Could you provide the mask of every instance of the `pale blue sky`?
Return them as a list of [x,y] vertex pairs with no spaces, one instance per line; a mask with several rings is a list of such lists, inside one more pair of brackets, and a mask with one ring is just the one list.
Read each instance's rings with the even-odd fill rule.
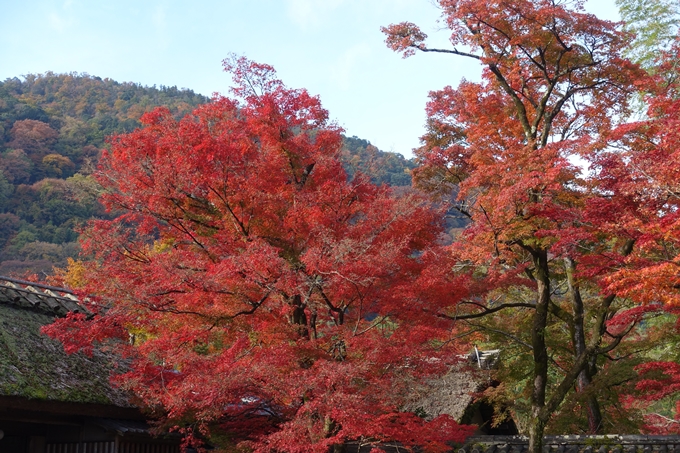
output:
[[[332,117],[350,134],[366,139],[383,150],[399,152],[409,156],[423,132],[424,110],[428,91],[457,83],[463,77],[476,80],[480,69],[470,61],[446,55],[420,55],[404,60],[386,48],[378,27],[406,20],[417,23],[440,45],[446,45],[446,32],[437,32],[438,11],[429,0],[57,0],[0,0],[0,80],[31,73],[58,72],[82,72],[123,82],[184,87],[206,95],[216,92],[227,94],[230,78],[221,70],[221,62],[231,51],[274,66],[285,83],[294,88],[306,87],[312,94],[318,94]],[[618,18],[613,0],[589,0],[587,8],[601,17],[613,20]]]

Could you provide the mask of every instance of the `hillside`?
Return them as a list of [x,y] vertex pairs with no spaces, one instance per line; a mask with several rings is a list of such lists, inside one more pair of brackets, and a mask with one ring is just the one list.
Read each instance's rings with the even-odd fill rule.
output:
[[[78,255],[77,227],[89,219],[106,215],[97,201],[97,187],[90,175],[96,166],[100,150],[105,146],[105,138],[114,133],[130,131],[140,125],[138,119],[143,113],[161,105],[166,107],[178,118],[210,99],[192,91],[173,87],[147,87],[128,82],[122,83],[85,74],[48,74],[28,75],[24,79],[12,78],[0,83],[0,275],[23,275],[27,273],[50,273],[54,265],[63,266],[68,258]],[[360,172],[369,176],[374,183],[401,186],[410,186],[410,171],[416,164],[400,155],[381,151],[364,139],[349,137],[345,141],[341,156],[350,177]]]

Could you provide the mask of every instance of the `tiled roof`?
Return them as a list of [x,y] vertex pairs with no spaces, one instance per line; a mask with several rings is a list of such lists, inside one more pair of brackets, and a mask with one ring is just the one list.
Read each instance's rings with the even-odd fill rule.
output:
[[0,303],[10,304],[23,308],[30,308],[58,316],[65,316],[68,312],[85,313],[89,313],[82,306],[78,304],[78,299],[72,292],[66,289],[0,276]]
[[[544,436],[544,453],[680,453],[680,436],[624,435],[566,435],[562,436]],[[468,439],[465,446],[451,449],[451,453],[526,453],[528,449],[528,438],[521,436],[475,436]],[[405,451],[404,447],[396,444],[386,443],[376,445],[353,442],[348,442],[344,447],[343,453],[369,453],[374,447],[387,453],[399,453]]]
[[[543,452],[548,453],[680,453],[680,436],[628,435],[566,435],[562,436],[545,436]],[[528,438],[521,436],[477,436],[468,439],[466,445],[458,450],[458,453],[526,453],[528,449]]]

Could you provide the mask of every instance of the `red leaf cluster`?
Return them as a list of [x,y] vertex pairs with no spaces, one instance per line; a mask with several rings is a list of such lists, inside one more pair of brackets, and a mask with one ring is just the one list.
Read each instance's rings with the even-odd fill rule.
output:
[[[270,67],[232,56],[224,66],[235,78],[234,98],[218,97],[177,122],[164,108],[144,115],[142,129],[112,137],[96,177],[105,190],[102,201],[117,218],[93,222],[84,234],[83,251],[91,257],[83,293],[96,295],[102,309],[91,321],[72,315],[45,330],[65,342],[69,351],[129,334],[132,344],[123,348],[132,356],[130,370],[115,380],[135,393],[139,401],[165,417],[166,424],[197,438],[249,446],[255,452],[320,452],[349,438],[391,439],[441,452],[447,440],[461,441],[471,430],[450,420],[427,421],[399,412],[413,379],[442,370],[447,363],[436,359],[446,352],[433,342],[449,332],[422,320],[430,315],[422,309],[443,293],[422,290],[416,283],[441,230],[440,213],[415,192],[396,198],[387,187],[376,187],[360,177],[349,182],[338,159],[342,130],[329,122],[317,97],[285,87]],[[446,295],[449,304],[456,300],[456,292]],[[221,430],[229,439],[213,435]]]

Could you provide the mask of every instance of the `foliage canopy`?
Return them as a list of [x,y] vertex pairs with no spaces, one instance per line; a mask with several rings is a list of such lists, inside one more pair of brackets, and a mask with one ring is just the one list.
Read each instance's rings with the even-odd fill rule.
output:
[[349,182],[338,158],[342,144],[341,129],[329,123],[317,97],[285,87],[269,66],[234,57],[224,62],[235,81],[234,98],[219,97],[178,121],[164,108],[144,115],[143,128],[111,138],[111,149],[103,154],[96,178],[105,191],[102,200],[108,209],[121,213],[115,219],[94,221],[85,236],[84,250],[94,258],[83,277],[83,293],[96,294],[92,320],[74,314],[46,330],[75,351],[115,337],[122,341],[116,347],[131,357],[131,371],[118,378],[140,401],[186,434],[188,442],[222,432],[224,445],[250,446],[254,451],[321,452],[348,439],[393,440],[425,446],[430,451],[444,451],[447,439],[460,441],[471,431],[446,415],[428,422],[411,413],[400,412],[412,380],[445,369],[441,335],[435,324],[423,322],[422,306],[432,304],[415,283],[425,264],[422,255],[436,244],[441,215],[416,193],[396,198],[387,186],[375,186],[359,175]]

